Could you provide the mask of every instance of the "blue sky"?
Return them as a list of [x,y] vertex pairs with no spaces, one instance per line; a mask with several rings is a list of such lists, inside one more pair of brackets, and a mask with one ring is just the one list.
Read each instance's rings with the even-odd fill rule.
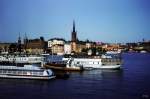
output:
[[73,20],[75,20],[77,33],[79,40],[85,40],[87,39],[95,41],[110,42],[116,43],[117,42],[125,43],[128,42],[135,42],[142,41],[143,37],[146,40],[150,40],[150,0],[0,0],[0,41],[7,42],[14,42],[18,38],[19,32],[22,36],[26,33],[29,38],[37,38],[43,36],[46,40],[55,37],[65,38],[66,40],[70,40],[71,36],[72,26]]

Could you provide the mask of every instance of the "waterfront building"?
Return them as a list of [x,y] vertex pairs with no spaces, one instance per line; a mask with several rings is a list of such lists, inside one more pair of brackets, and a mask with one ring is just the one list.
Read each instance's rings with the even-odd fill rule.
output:
[[26,51],[27,53],[36,54],[41,54],[45,52],[46,46],[46,42],[45,42],[43,37],[40,37],[40,39],[36,38],[38,39],[29,39],[25,46],[26,46]]
[[89,48],[99,47],[101,45],[97,43],[92,41],[87,40],[86,43],[86,48],[91,49]]
[[0,43],[0,53],[3,52],[8,52],[9,50],[9,46],[10,48],[11,43]]
[[139,47],[143,47],[142,51],[143,50],[145,50],[149,52],[150,52],[150,41],[143,41],[145,42],[140,42]]
[[102,45],[102,48],[108,51],[118,51],[119,47],[119,44],[112,44],[114,43],[110,44],[111,43]]
[[66,42],[64,46],[64,54],[71,54],[71,43],[70,42]]
[[91,48],[92,47],[92,43],[90,42],[86,42],[86,48]]
[[53,38],[49,40],[48,41],[48,49],[52,51],[49,52],[52,54],[63,55],[64,54],[64,50],[65,40],[61,38]]
[[22,52],[23,47],[23,43],[22,45],[20,34],[19,33],[18,41],[15,43],[0,43],[0,53],[6,53],[4,54],[8,53],[21,52]]
[[86,48],[86,42],[82,41],[78,41],[77,43],[77,47],[76,51],[77,53],[81,53],[82,51],[82,49]]

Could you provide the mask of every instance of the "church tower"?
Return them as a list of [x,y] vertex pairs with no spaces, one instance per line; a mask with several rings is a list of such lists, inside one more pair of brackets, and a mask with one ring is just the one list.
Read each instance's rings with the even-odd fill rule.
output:
[[75,21],[73,21],[73,29],[71,37],[72,35],[71,39],[72,37],[71,41],[73,42],[76,42],[77,40],[77,34],[75,28]]
[[75,27],[75,21],[73,21],[73,30],[71,36],[71,51],[75,53],[76,51],[77,53],[77,33]]

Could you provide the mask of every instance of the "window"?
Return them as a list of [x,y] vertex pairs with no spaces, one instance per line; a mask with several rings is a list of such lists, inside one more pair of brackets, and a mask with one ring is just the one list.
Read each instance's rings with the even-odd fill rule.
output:
[[27,75],[27,72],[25,71],[23,71],[23,75]]
[[2,70],[2,73],[6,74],[8,71],[4,70]]
[[98,64],[98,62],[94,62],[94,64]]
[[11,74],[13,72],[9,70],[8,69],[8,74]]
[[32,71],[33,75],[37,75],[37,72],[33,72]]
[[93,62],[89,62],[89,64],[93,64]]

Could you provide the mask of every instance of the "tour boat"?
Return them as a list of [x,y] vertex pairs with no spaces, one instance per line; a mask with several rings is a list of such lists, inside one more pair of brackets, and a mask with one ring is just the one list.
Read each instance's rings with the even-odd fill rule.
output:
[[44,60],[43,62],[43,57],[38,56],[34,56],[30,55],[32,56],[15,55],[1,55],[0,58],[0,77],[3,78],[18,78],[35,79],[50,79],[55,78],[55,76],[52,70],[50,69],[46,69],[42,67]]
[[82,65],[83,69],[119,69],[121,66],[121,58],[116,55],[117,56],[113,55],[115,56],[107,55],[102,55],[101,57],[97,56],[98,57],[94,57],[78,58],[71,58],[73,57],[69,58],[63,58],[63,61],[68,61],[68,66],[81,67]]

